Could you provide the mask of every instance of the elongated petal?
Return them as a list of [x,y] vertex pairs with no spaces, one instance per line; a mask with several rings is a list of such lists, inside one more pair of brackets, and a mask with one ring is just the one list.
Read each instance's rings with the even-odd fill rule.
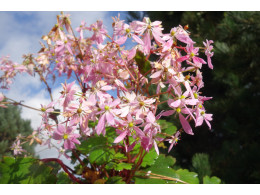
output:
[[131,151],[133,149],[137,142],[135,141],[129,146],[128,151]]
[[166,111],[161,114],[163,116],[168,116],[172,115],[175,111],[176,110],[168,110],[170,111]]
[[132,38],[138,43],[142,45],[144,45],[144,42],[136,35],[132,34]]
[[78,139],[74,138],[72,138],[71,141],[76,144],[81,144],[81,143]]
[[135,126],[133,127],[136,132],[137,133],[139,137],[144,137],[145,135],[143,131],[139,128]]
[[123,131],[114,141],[114,143],[118,143],[123,140],[126,136],[127,135],[127,131]]
[[205,119],[205,121],[207,124],[209,128],[210,129],[211,129],[211,125],[209,121]]
[[208,67],[211,69],[213,69],[213,66],[211,62],[211,57],[209,56],[207,56]]
[[70,140],[68,139],[64,141],[64,149],[74,149],[75,148],[75,144]]
[[107,123],[111,125],[114,125],[115,124],[114,117],[110,112],[106,112],[105,114]]
[[57,53],[59,53],[66,47],[64,45],[61,45],[55,49],[56,54]]
[[185,87],[190,94],[193,99],[194,99],[194,96],[189,83],[188,81],[185,81],[184,85],[185,83]]
[[147,116],[147,122],[154,123],[155,122],[155,118],[154,114],[150,111]]
[[166,44],[163,45],[163,49],[162,52],[164,52],[171,48],[171,47],[173,43],[173,39],[169,39],[166,43]]
[[201,58],[197,57],[193,57],[194,64],[195,63],[199,63],[206,64],[206,62]]
[[127,39],[127,35],[122,37],[121,37],[115,41],[118,45],[121,45],[125,43]]
[[192,44],[196,43],[192,41],[187,35],[179,34],[177,35],[176,36],[176,37],[178,40],[187,44]]
[[160,76],[161,76],[162,70],[158,71],[151,75],[150,78],[156,78]]
[[103,114],[100,118],[97,126],[96,127],[96,131],[99,136],[105,128],[105,114]]
[[191,127],[189,123],[182,114],[179,114],[179,118],[181,123],[184,130],[187,134],[194,135],[194,134]]
[[127,58],[129,60],[133,59],[136,54],[136,48],[132,48],[129,52]]
[[154,139],[154,147],[157,154],[159,155],[159,151],[156,141]]
[[155,30],[153,30],[152,33],[153,36],[156,41],[160,43],[164,43],[164,42],[160,36],[160,32],[158,32]]
[[56,140],[60,140],[63,139],[63,135],[59,134],[56,130],[56,132],[54,132],[52,138]]
[[149,54],[150,53],[151,45],[151,38],[149,33],[147,31],[145,35],[144,36],[144,40],[143,38],[144,44],[144,52],[145,54]]
[[189,55],[188,55],[181,57],[176,60],[179,62],[181,62],[186,60],[189,59]]
[[186,99],[185,102],[185,104],[191,105],[195,105],[199,102],[198,101],[197,99]]
[[56,132],[61,135],[65,133],[66,131],[65,127],[63,125],[59,124],[57,128],[57,131]]
[[170,116],[171,115],[176,111],[174,110],[163,111],[165,110],[161,111],[156,117],[156,120],[160,119],[162,116]]
[[115,100],[110,104],[110,107],[114,107],[118,105],[121,101],[119,98]]
[[201,126],[203,122],[203,118],[204,117],[200,116],[196,119],[196,124],[194,125],[198,126]]
[[66,43],[66,47],[71,55],[73,55],[73,53],[70,46],[67,44]]
[[181,100],[179,99],[175,101],[174,101],[169,104],[169,106],[176,108],[177,107],[181,104]]

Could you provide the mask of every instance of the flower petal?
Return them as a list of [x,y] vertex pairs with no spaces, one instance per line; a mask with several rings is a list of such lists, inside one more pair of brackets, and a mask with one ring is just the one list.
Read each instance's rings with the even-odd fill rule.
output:
[[194,134],[190,125],[183,115],[181,114],[179,114],[179,118],[181,123],[184,130],[187,134],[194,135]]
[[114,143],[118,143],[123,140],[126,136],[127,135],[127,131],[123,131],[114,141]]

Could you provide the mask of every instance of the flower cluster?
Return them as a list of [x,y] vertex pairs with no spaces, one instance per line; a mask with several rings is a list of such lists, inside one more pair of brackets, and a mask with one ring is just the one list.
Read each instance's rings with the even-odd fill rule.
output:
[[[48,139],[42,144],[50,144],[51,138],[64,142],[62,151],[75,149],[75,144],[80,144],[80,139],[95,134],[106,134],[106,127],[114,127],[118,136],[113,143],[123,143],[129,152],[138,142],[147,151],[154,147],[158,154],[158,142],[167,141],[171,144],[170,149],[176,142],[181,132],[193,135],[191,124],[193,120],[196,127],[202,125],[204,121],[211,128],[210,123],[213,114],[207,114],[203,103],[212,98],[202,96],[200,90],[204,85],[201,69],[206,62],[199,56],[200,50],[204,50],[207,58],[208,66],[212,69],[211,57],[213,56],[211,41],[207,40],[203,47],[196,47],[187,30],[181,26],[175,27],[167,34],[163,34],[163,28],[160,21],[151,22],[146,16],[142,21],[134,21],[129,24],[115,16],[114,20],[112,37],[108,33],[101,20],[88,26],[84,21],[76,30],[79,34],[78,38],[72,30],[69,15],[59,15],[57,19],[57,23],[47,35],[43,36],[44,43],[42,48],[36,56],[28,55],[22,65],[13,64],[6,59],[2,59],[0,68],[4,73],[1,82],[3,86],[10,84],[10,80],[16,73],[25,71],[31,74],[33,70],[41,76],[41,80],[49,87],[46,81],[50,78],[66,75],[68,79],[75,78],[73,82],[61,84],[63,88],[59,99],[51,101],[49,105],[42,105],[39,110],[42,114],[42,123],[38,129],[37,135],[47,135]],[[169,135],[165,139],[160,136],[161,129],[157,119],[172,115],[179,118],[182,128],[173,135]],[[168,105],[168,110],[157,113],[157,107],[162,104]],[[132,40],[133,47],[128,50],[124,46]],[[88,127],[90,122],[96,122],[97,125],[93,128]],[[130,144],[127,140],[131,136],[134,141]],[[154,85],[156,90],[151,92]],[[161,98],[168,97],[166,101]],[[91,34],[88,38],[85,34]]]

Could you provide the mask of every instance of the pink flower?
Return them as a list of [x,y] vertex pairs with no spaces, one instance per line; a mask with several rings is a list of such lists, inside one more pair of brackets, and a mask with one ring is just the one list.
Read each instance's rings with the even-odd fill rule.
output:
[[196,118],[195,125],[197,126],[201,126],[204,120],[206,122],[209,128],[210,129],[211,129],[211,125],[209,121],[212,121],[212,114],[207,114],[205,113],[205,109],[201,108],[198,107],[196,111]]
[[207,56],[207,60],[209,68],[213,69],[213,66],[211,62],[211,58],[214,54],[214,52],[212,52],[213,48],[213,46],[209,44],[215,43],[211,40],[209,42],[207,39],[205,44],[205,42],[203,42],[203,43],[206,48],[205,51],[205,55]]
[[103,22],[98,20],[98,21],[90,26],[90,30],[93,31],[93,36],[92,34],[91,40],[95,41],[99,44],[103,43],[104,39],[106,38],[107,30],[104,28],[103,23]]
[[54,111],[54,107],[52,106],[54,106],[54,102],[49,103],[47,106],[41,104],[42,117],[43,121],[47,122],[48,120],[48,114]]
[[169,153],[174,145],[176,145],[179,139],[180,133],[178,130],[177,132],[173,137],[172,135],[171,139],[167,139],[166,141],[170,141],[168,142],[172,145],[169,146],[168,153]]
[[163,28],[161,26],[161,22],[159,21],[151,22],[149,18],[145,17],[144,16],[143,22],[137,21],[132,22],[130,25],[134,31],[136,33],[140,35],[144,34],[143,37],[144,48],[144,52],[146,55],[150,53],[151,45],[151,34],[153,38],[154,36],[155,41],[159,43],[163,43],[164,42],[161,37],[163,35],[162,32]]
[[190,110],[186,105],[197,105],[195,104],[199,101],[196,99],[186,99],[186,96],[188,92],[187,90],[184,94],[184,95],[179,96],[177,100],[169,99],[168,101],[168,105],[173,108],[175,108],[177,113],[178,113],[179,117],[179,119],[184,130],[187,134],[189,134],[193,135],[193,132],[191,127],[186,119],[181,113],[182,111],[185,114],[187,114],[192,117],[194,118],[191,111]]
[[22,149],[22,146],[20,144],[20,140],[16,140],[18,141],[16,143],[15,141],[11,147],[12,151],[13,149],[14,155],[23,154],[21,153],[26,152],[26,150]]
[[62,155],[65,156],[68,160],[72,160],[71,159],[66,153],[66,150],[65,149],[61,147],[59,150],[59,154],[58,157],[59,159]]
[[134,104],[135,103],[133,103],[136,97],[136,94],[132,91],[131,93],[127,92],[123,93],[125,94],[123,98],[123,103],[120,105],[121,109],[120,110],[121,114],[120,115],[121,117],[125,117],[134,110],[133,108]]
[[180,41],[187,44],[193,44],[196,42],[192,41],[193,40],[189,37],[189,33],[188,35],[187,31],[185,31],[181,25],[177,27],[171,29],[170,34],[173,37],[175,37]]
[[83,30],[87,29],[86,24],[86,22],[84,21],[82,21],[80,26],[76,28],[76,31],[80,33],[80,40],[84,39],[83,38]]
[[104,136],[105,134],[105,126],[106,122],[107,124],[112,126],[115,125],[115,116],[120,113],[119,109],[116,108],[119,103],[120,103],[120,99],[117,99],[112,102],[111,100],[107,102],[101,102],[100,107],[101,111],[98,113],[102,113],[102,115],[99,119],[98,125],[96,127],[96,131],[99,136],[102,132]]
[[74,86],[75,82],[75,81],[73,82],[69,84],[68,85],[65,81],[65,84],[60,84],[63,86],[63,90],[65,90],[60,93],[63,94],[59,97],[62,99],[62,103],[64,108],[68,106],[69,102],[70,102],[74,99],[74,95],[76,92],[76,90]]
[[106,92],[115,88],[109,85],[105,81],[101,80],[102,81],[99,81],[92,86],[91,89],[90,93],[89,98],[94,101],[100,100],[100,101],[104,102],[106,98],[110,98],[112,96],[110,95]]
[[55,51],[57,54],[58,55],[62,55],[65,51],[66,48],[72,56],[73,54],[73,53],[71,49],[71,45],[69,41],[68,41],[66,37],[65,38],[63,41],[56,41],[56,43],[57,47],[56,47]]
[[195,64],[206,64],[206,62],[201,58],[197,57],[199,49],[198,47],[194,48],[193,45],[194,44],[189,44],[191,45],[187,45],[186,49],[187,51],[187,55],[177,59],[178,62],[180,62],[190,59],[192,59]]
[[56,130],[53,135],[53,138],[56,140],[64,140],[64,148],[67,149],[73,149],[75,148],[75,144],[80,144],[80,141],[76,139],[80,137],[80,135],[78,134],[73,133],[75,127],[70,126],[68,127],[64,127],[63,125],[59,124]]
[[141,120],[134,120],[130,114],[127,115],[127,120],[125,121],[119,122],[120,126],[118,127],[123,127],[123,130],[118,132],[120,132],[120,135],[115,139],[114,143],[118,143],[123,140],[126,136],[127,135],[131,135],[131,131],[132,132],[136,129],[140,130],[141,131],[136,125],[141,123],[143,121]]

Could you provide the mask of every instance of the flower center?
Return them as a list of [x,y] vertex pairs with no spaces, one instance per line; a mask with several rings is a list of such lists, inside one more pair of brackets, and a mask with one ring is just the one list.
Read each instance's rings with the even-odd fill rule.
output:
[[63,137],[64,140],[68,139],[68,134],[64,134]]
[[145,104],[142,100],[139,104],[141,107],[145,105]]
[[80,108],[79,109],[78,107],[77,112],[79,115],[82,111],[82,109]]
[[128,27],[126,30],[127,35],[129,32],[130,34],[130,29]]
[[131,121],[128,125],[130,128],[134,126],[134,125]]
[[190,75],[186,75],[185,78],[186,81],[190,79]]
[[191,54],[190,54],[191,59],[192,58],[196,55],[192,52]]
[[107,112],[110,108],[109,107],[109,106],[106,105],[104,108]]
[[172,30],[171,32],[171,36],[174,36],[175,34],[176,33]]
[[181,94],[180,99],[185,99],[186,98],[183,94],[182,96]]
[[176,110],[177,113],[180,113],[181,111],[180,107],[179,109],[178,107]]

